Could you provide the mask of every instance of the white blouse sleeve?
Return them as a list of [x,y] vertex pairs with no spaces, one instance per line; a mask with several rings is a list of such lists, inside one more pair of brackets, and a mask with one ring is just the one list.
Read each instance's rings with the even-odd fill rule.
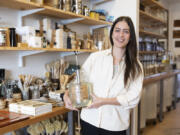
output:
[[142,90],[144,76],[143,73],[139,75],[134,81],[130,82],[130,86],[128,88],[125,93],[121,94],[120,93],[117,97],[117,101],[121,104],[120,105],[126,109],[130,109],[135,107],[138,103],[140,99]]

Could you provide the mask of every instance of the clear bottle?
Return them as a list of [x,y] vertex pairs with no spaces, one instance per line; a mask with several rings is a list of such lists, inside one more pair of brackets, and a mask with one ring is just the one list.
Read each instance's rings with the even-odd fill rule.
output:
[[75,82],[70,84],[69,87],[69,96],[72,103],[72,106],[76,108],[80,108],[85,107],[91,104],[92,100],[91,96],[92,88],[92,84],[87,82],[80,82],[80,75],[79,71],[80,67],[78,64],[77,53],[76,55],[76,63],[77,67],[76,74],[76,80]]
[[69,87],[69,96],[72,103],[72,106],[76,108],[79,108],[86,107],[92,103],[91,93],[92,89],[92,85],[90,83],[84,82],[80,82],[82,83],[71,83]]

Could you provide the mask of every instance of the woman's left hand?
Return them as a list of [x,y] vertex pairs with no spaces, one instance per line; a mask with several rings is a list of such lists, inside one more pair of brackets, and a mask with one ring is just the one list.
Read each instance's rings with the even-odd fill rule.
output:
[[87,108],[91,109],[92,108],[98,108],[103,105],[104,105],[105,101],[104,103],[104,98],[97,97],[96,95],[92,94],[91,93],[92,99],[92,104],[87,107]]

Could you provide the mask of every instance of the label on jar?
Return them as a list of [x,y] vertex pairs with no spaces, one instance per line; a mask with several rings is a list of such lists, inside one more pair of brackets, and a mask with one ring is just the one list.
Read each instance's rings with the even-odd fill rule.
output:
[[0,34],[0,45],[1,45],[5,44],[6,40],[5,39],[5,33],[4,35],[1,31]]

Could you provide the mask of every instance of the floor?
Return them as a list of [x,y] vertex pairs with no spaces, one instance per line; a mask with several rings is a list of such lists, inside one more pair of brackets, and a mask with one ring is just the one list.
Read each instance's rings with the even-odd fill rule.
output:
[[155,125],[149,125],[144,129],[143,130],[141,134],[142,135],[180,135],[180,102],[177,103],[177,108],[174,110],[169,111],[171,112],[166,112],[164,118],[162,122],[159,122]]

